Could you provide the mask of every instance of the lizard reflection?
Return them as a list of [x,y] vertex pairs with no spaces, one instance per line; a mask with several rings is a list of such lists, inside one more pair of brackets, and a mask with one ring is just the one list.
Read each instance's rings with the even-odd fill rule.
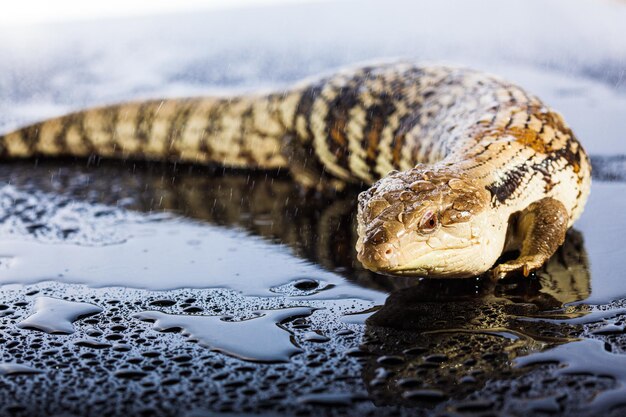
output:
[[555,324],[537,321],[520,321],[519,317],[562,312],[564,304],[582,300],[590,295],[590,279],[587,259],[581,234],[572,230],[556,255],[533,278],[494,283],[486,277],[475,280],[425,280],[416,285],[399,288],[391,293],[382,307],[367,320],[363,348],[371,354],[364,364],[363,373],[365,384],[378,404],[402,404],[409,405],[438,403],[449,398],[462,399],[482,389],[488,381],[506,380],[527,372],[510,366],[514,359],[572,340],[581,333],[581,329],[571,325]]

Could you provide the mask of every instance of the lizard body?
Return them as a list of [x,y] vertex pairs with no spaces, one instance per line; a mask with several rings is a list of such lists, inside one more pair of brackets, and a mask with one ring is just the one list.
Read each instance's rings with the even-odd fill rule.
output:
[[358,260],[371,270],[390,274],[441,277],[473,276],[489,270],[504,251],[519,250],[519,258],[498,265],[493,274],[499,277],[516,270],[526,274],[540,267],[562,244],[566,231],[581,214],[590,190],[591,170],[587,155],[560,115],[520,88],[491,75],[463,68],[395,63],[346,70],[314,80],[306,81],[283,92],[232,97],[204,97],[136,102],[85,110],[28,126],[0,138],[0,158],[62,156],[126,158],[220,164],[228,167],[258,169],[287,169],[298,183],[309,189],[340,188],[350,183],[371,186],[358,197]]

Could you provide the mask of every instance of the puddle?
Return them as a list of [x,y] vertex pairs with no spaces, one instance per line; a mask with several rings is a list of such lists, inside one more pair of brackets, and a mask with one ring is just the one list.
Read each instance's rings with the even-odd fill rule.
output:
[[153,328],[158,331],[171,331],[178,328],[182,329],[182,335],[210,349],[248,361],[273,363],[280,362],[287,362],[291,356],[302,351],[294,342],[291,335],[281,324],[287,320],[310,315],[314,310],[307,307],[294,307],[280,310],[268,310],[256,312],[256,317],[243,320],[233,320],[226,317],[206,316],[172,315],[157,311],[148,311],[135,314],[136,319],[154,322]]
[[[384,288],[364,288],[345,279],[345,266],[330,259],[317,259],[324,268],[293,255],[320,249],[306,247],[300,242],[285,242],[293,247],[277,246],[240,230],[229,230],[205,224],[176,219],[143,222],[119,221],[115,224],[105,223],[115,236],[126,233],[125,241],[101,245],[84,246],[57,239],[57,243],[45,242],[23,236],[0,239],[0,250],[4,268],[0,281],[6,284],[30,284],[50,279],[70,283],[84,283],[94,287],[123,286],[160,290],[179,288],[229,288],[247,295],[265,296],[279,294],[318,298],[363,298],[379,303],[384,302]],[[564,303],[583,301],[589,304],[603,304],[626,296],[626,280],[622,279],[621,271],[626,270],[626,249],[607,242],[619,242],[626,230],[614,222],[626,209],[626,199],[614,199],[614,195],[626,194],[626,183],[604,183],[596,181],[586,211],[574,227],[582,234],[579,268],[591,268],[591,287],[559,288],[560,292],[552,294]],[[349,256],[343,264],[349,264],[353,259],[352,241],[337,242]],[[98,217],[83,220],[87,228],[98,228]],[[234,219],[233,225],[240,227],[245,223],[245,219]],[[544,282],[545,292],[549,292],[551,283]],[[331,254],[332,248],[323,248]]]
[[32,314],[17,324],[18,327],[24,329],[33,329],[52,334],[70,334],[74,332],[73,322],[80,318],[96,314],[101,312],[102,308],[92,304],[81,302],[76,302],[47,297],[38,297],[34,303]]
[[[302,241],[289,233],[301,233],[303,225],[297,224],[290,227],[286,224],[300,208],[304,222],[311,220],[305,208],[296,202],[288,203],[291,188],[262,184],[252,190],[251,199],[258,203],[263,198],[288,202],[282,207],[270,201],[262,203],[269,211],[245,218],[238,200],[221,202],[225,210],[238,211],[242,216],[216,222],[235,227],[240,230],[230,230],[208,224],[173,218],[154,220],[123,214],[124,210],[103,206],[110,212],[123,212],[113,216],[116,220],[112,223],[109,216],[83,215],[81,222],[73,225],[80,236],[81,228],[107,230],[114,236],[126,236],[122,241],[86,245],[70,236],[66,238],[44,236],[14,233],[0,239],[3,271],[0,281],[6,284],[27,284],[48,280],[72,283],[84,283],[94,287],[123,286],[160,290],[179,288],[229,288],[247,295],[286,295],[294,297],[331,298],[363,298],[379,304],[384,301],[387,288],[375,286],[376,276],[360,269],[353,255],[352,209],[351,196],[337,202],[337,212],[327,209],[333,217],[322,219],[342,227],[342,233],[320,246],[322,237],[311,235]],[[551,294],[564,303],[583,301],[589,304],[603,304],[626,296],[626,280],[622,280],[621,271],[626,270],[626,249],[608,242],[619,242],[625,232],[615,220],[626,210],[626,199],[615,199],[615,195],[626,193],[626,184],[595,182],[586,211],[574,227],[582,234],[579,268],[591,268],[591,287],[573,287]],[[74,202],[74,206],[63,206],[64,217],[84,211],[86,205]],[[52,231],[61,228],[58,220],[53,216],[46,221]],[[41,193],[30,204],[51,205]],[[186,206],[199,219],[210,217],[197,208]],[[255,219],[271,218],[272,227],[258,226]],[[543,282],[544,292],[550,292],[551,282]],[[206,201],[215,196],[209,192]],[[217,221],[213,214],[208,220]],[[333,245],[341,251],[334,253]],[[281,216],[291,213],[285,220]],[[270,243],[266,239],[283,244]]]
[[[347,284],[345,279],[339,275],[293,255],[288,248],[273,244],[240,230],[230,230],[187,220],[166,218],[154,220],[147,216],[142,218],[111,207],[101,207],[99,211],[79,203],[62,206],[63,216],[51,216],[46,219],[46,227],[53,231],[63,229],[59,219],[66,220],[69,216],[82,219],[73,223],[74,234],[64,239],[55,232],[43,236],[37,228],[33,236],[13,229],[11,233],[0,238],[0,264],[3,268],[0,282],[4,284],[28,284],[49,280],[71,283],[82,283],[96,287],[120,286],[156,290],[165,290],[179,288],[228,288],[248,295],[267,296],[281,293],[294,296],[313,296],[317,298],[360,298],[381,301],[385,298],[382,294],[357,286]],[[115,239],[107,242],[104,237],[88,244],[76,237],[82,235],[82,228],[88,230],[105,230]],[[54,198],[40,193],[28,196],[30,206],[42,206],[55,207]],[[14,204],[9,203],[7,216],[13,215]],[[25,194],[12,191],[14,198]],[[21,225],[20,229],[33,230],[27,225]],[[106,212],[108,216],[99,216],[98,212]]]

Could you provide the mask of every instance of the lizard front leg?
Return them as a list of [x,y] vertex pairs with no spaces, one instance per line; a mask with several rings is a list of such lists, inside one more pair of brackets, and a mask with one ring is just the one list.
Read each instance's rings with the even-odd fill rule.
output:
[[528,276],[530,272],[539,268],[555,253],[559,246],[563,244],[568,227],[569,216],[567,210],[561,202],[550,197],[546,197],[530,205],[520,213],[515,233],[521,242],[520,249],[520,254],[518,258],[502,263],[493,270],[493,279],[501,279],[510,273],[520,271],[524,276]]

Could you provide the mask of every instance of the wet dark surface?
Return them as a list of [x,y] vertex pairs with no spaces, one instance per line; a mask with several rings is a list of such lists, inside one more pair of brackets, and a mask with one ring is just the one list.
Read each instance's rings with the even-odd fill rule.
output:
[[592,156],[595,181],[586,211],[551,262],[527,280],[517,276],[494,284],[486,278],[436,281],[390,278],[364,271],[354,259],[354,191],[329,199],[303,195],[287,176],[197,167],[88,160],[1,162],[0,173],[0,415],[35,416],[151,415],[174,416],[290,416],[295,415],[406,416],[626,416],[626,249],[623,245],[626,228],[626,156],[624,5],[622,1],[555,0],[468,3],[456,0],[429,2],[368,0],[190,13],[162,16],[0,28],[0,131],[76,109],[137,98],[212,94],[283,85],[345,65],[394,57],[475,67],[504,76],[528,89],[562,112]]
[[[12,268],[58,254],[57,264],[70,263],[71,247],[77,251],[127,245],[143,236],[134,236],[132,225],[167,227],[176,224],[204,232],[199,247],[236,230],[236,240],[259,239],[258,247],[238,246],[228,253],[239,262],[260,262],[275,251],[283,257],[283,270],[255,277],[225,268],[219,288],[200,288],[184,275],[199,272],[173,256],[166,261],[179,269],[180,275],[139,288],[130,281],[122,288],[115,277],[115,259],[92,259],[93,268],[80,270],[84,284],[72,283],[72,276],[52,280],[44,275],[30,284],[26,274],[23,284],[5,285],[0,292],[2,386],[0,393],[3,415],[200,415],[261,413],[265,415],[564,415],[623,415],[626,381],[623,371],[626,304],[620,300],[592,305],[579,301],[590,298],[596,281],[607,286],[606,277],[590,272],[585,218],[545,268],[529,279],[513,278],[495,284],[485,278],[462,280],[430,280],[392,279],[362,270],[353,258],[353,193],[330,199],[303,197],[287,177],[199,168],[113,162],[87,167],[83,161],[30,161],[2,165],[0,175],[11,179],[2,194],[13,196],[12,204],[2,204],[5,249],[13,242],[36,242],[35,251],[10,256],[3,252],[3,274],[10,276]],[[621,190],[622,183],[597,183],[598,197]],[[611,262],[611,257],[591,256],[596,271]],[[591,200],[588,217],[601,219],[600,205]],[[260,286],[280,281],[293,270],[293,276],[259,294]],[[112,287],[99,274],[109,269]],[[201,223],[177,219],[180,214]],[[218,263],[206,275],[221,271]],[[127,234],[114,230],[120,223]]]

